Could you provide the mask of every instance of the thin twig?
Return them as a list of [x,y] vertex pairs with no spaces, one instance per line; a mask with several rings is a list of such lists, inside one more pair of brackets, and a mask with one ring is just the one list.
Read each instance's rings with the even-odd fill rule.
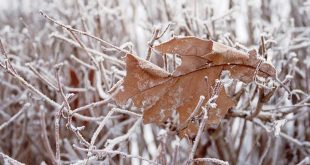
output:
[[56,75],[58,87],[60,93],[62,97],[66,107],[69,112],[71,111],[71,108],[69,102],[66,97],[63,90],[62,85],[60,81],[60,76],[61,66],[62,64],[58,65],[57,64],[56,71]]
[[142,114],[140,114],[130,111],[118,108],[113,108],[115,112],[117,112],[129,115],[131,116],[142,117]]
[[179,144],[177,144],[174,150],[173,158],[172,163],[172,165],[177,165],[178,163],[179,158],[178,160],[179,152]]
[[113,139],[108,139],[106,142],[105,146],[106,146],[105,148],[106,150],[110,150],[114,148],[115,145],[119,144],[124,141],[127,140],[141,123],[141,119],[143,118],[139,118],[134,124],[127,132],[127,133],[121,136],[117,137]]
[[158,40],[159,39],[167,32],[170,27],[172,23],[168,23],[168,24],[164,30],[163,30],[161,34],[158,35],[156,39]]
[[55,133],[56,149],[55,158],[56,160],[56,164],[59,165],[61,164],[60,155],[60,132],[59,134],[60,127],[59,129],[60,125],[60,119],[62,112],[62,111],[64,107],[64,103],[61,108],[60,108],[55,116]]
[[42,11],[40,11],[40,14],[49,20],[58,25],[73,32],[78,32],[76,33],[81,34],[92,38],[98,41],[99,41],[105,45],[107,45],[111,47],[124,53],[128,54],[131,53],[114,45],[101,39],[86,32],[75,29],[69,26],[63,24],[53,19],[47,15]]
[[92,70],[96,70],[96,68],[91,65],[90,65],[83,61],[73,55],[70,55],[70,58],[80,64],[86,67],[87,68],[91,69]]
[[24,111],[28,109],[31,105],[30,103],[26,103],[26,105],[25,103],[21,109],[20,109],[18,113],[17,113],[7,121],[1,124],[0,127],[0,131],[1,131],[6,127],[10,125],[11,123],[15,122],[16,119],[23,113],[24,113]]
[[268,102],[270,98],[273,94],[276,88],[272,89],[272,91],[271,91],[267,94],[265,96],[264,91],[264,89],[260,88],[259,87],[258,92],[259,98],[257,103],[255,111],[252,113],[251,114],[251,115],[246,117],[247,120],[251,120],[257,116],[259,115],[260,111],[261,111],[264,104],[264,103]]
[[199,111],[200,110],[203,103],[205,99],[205,98],[204,96],[200,96],[199,100],[194,110],[184,123],[184,124],[181,125],[177,130],[181,131],[182,130],[186,128],[191,120],[193,120],[193,119],[195,116]]
[[46,83],[55,90],[58,91],[60,90],[52,83],[48,80],[35,69],[32,65],[33,64],[28,63],[28,64],[25,65],[28,66],[29,69],[36,75],[44,82]]
[[299,108],[300,106],[304,107],[302,106],[308,106],[308,104],[305,104],[310,101],[310,95],[307,96],[307,97],[293,106],[288,110],[284,111],[283,110],[281,111],[285,114],[295,113]]
[[74,114],[82,111],[87,110],[91,108],[97,107],[103,105],[107,104],[107,103],[111,102],[111,96],[110,98],[96,102],[93,102],[84,106],[82,106],[73,110],[72,109],[72,114]]
[[[306,165],[310,164],[310,156],[305,157],[302,161],[301,161],[296,165]],[[310,3],[309,2],[309,4],[310,4]]]
[[[18,80],[24,86],[30,90],[30,91],[39,96],[43,99],[48,103],[54,107],[54,108],[59,109],[61,108],[61,105],[57,103],[53,100],[51,99],[47,96],[37,89],[32,85],[29,83],[17,73],[16,73],[10,69],[9,69],[2,65],[0,65],[0,67],[1,67],[6,70],[10,74]],[[72,114],[76,117],[81,120],[90,121],[96,121],[101,120],[101,117],[90,117],[82,115],[75,113],[77,114]],[[66,109],[64,109],[66,113],[69,113],[68,109],[64,108]]]
[[99,68],[99,67],[98,63],[95,59],[90,53],[86,47],[78,37],[72,30],[68,29],[67,30],[71,33],[68,33],[72,35],[70,36],[76,40],[74,41],[77,41],[81,48],[85,51],[87,55],[91,60],[95,66],[97,71]]
[[152,38],[151,39],[148,43],[148,47],[146,59],[148,61],[150,60],[152,52],[152,49],[155,41],[161,38],[166,32],[169,28],[171,24],[170,22],[161,34],[159,34],[160,30],[159,28],[155,27],[154,31],[153,32]]
[[9,66],[11,70],[15,73],[17,73],[13,66],[12,65],[6,52],[2,43],[2,41],[0,38],[0,49],[1,55],[2,53],[5,57],[5,64],[7,65],[6,68],[9,69]]
[[85,151],[87,152],[91,151],[101,155],[103,155],[107,154],[112,155],[117,154],[115,155],[120,155],[126,158],[136,158],[141,160],[146,161],[149,163],[157,165],[159,164],[155,162],[148,159],[144,158],[140,156],[136,156],[125,153],[120,151],[111,150],[107,150],[103,149],[105,150],[92,149],[92,150],[84,148],[78,147],[77,145],[73,145],[73,147],[79,150]]
[[211,97],[206,104],[202,109],[203,109],[203,114],[204,114],[201,122],[199,126],[199,128],[196,136],[195,139],[194,143],[187,162],[188,164],[192,164],[193,163],[193,159],[199,143],[201,136],[207,122],[208,116],[208,111],[216,106],[215,103],[218,97],[218,95],[222,86],[222,82],[218,80],[217,80],[215,85],[213,89]]
[[214,158],[197,158],[193,160],[195,161],[193,162],[210,162],[215,163],[221,165],[228,165],[230,164],[226,161],[221,160]]
[[94,133],[91,139],[89,148],[90,152],[93,148],[94,146],[94,144],[100,132],[103,128],[111,116],[114,112],[114,109],[110,110],[103,120],[102,120]]
[[[301,141],[290,136],[282,132],[279,132],[279,135],[283,138],[292,143],[300,147],[305,147],[310,148],[310,142],[306,141]],[[267,133],[270,133],[271,131],[271,129],[264,125],[261,121],[257,120],[252,120],[253,123],[265,129]]]
[[79,139],[79,142],[85,146],[88,147],[90,146],[90,143],[85,140],[85,139],[80,132],[81,131],[86,128],[85,127],[85,126],[80,127],[76,127],[72,124],[70,124],[69,127],[69,129],[73,131],[78,139]]
[[102,76],[101,74],[103,82],[106,90],[109,90],[110,88],[110,86],[107,75],[106,70],[103,64],[103,60],[99,62],[99,66],[101,71]]
[[[114,57],[112,57],[96,50],[86,47],[85,48],[86,50],[95,55],[101,56],[102,57],[113,63],[122,65],[123,66],[126,64],[122,61]],[[68,43],[76,47],[81,48],[79,44],[73,40],[69,39],[58,34],[53,33],[53,34],[49,35],[52,37],[56,37],[54,38],[60,39],[67,42]]]
[[25,165],[25,164],[18,161],[5,154],[1,152],[0,153],[0,159],[2,157],[5,163],[8,162],[9,164],[16,165]]
[[193,159],[199,143],[202,133],[207,122],[208,117],[208,113],[206,108],[203,108],[203,115],[204,113],[202,120],[202,121],[199,126],[199,127],[194,143],[192,147],[192,149],[189,156],[188,163],[188,164],[192,164],[193,163]]
[[268,138],[267,145],[259,161],[259,165],[263,165],[263,164],[265,157],[266,157],[271,145],[271,137],[269,136]]
[[47,150],[48,154],[51,158],[50,159],[57,164],[57,160],[56,159],[53,151],[50,144],[47,133],[46,128],[45,114],[45,110],[43,106],[44,105],[40,105],[40,119],[43,135],[42,133],[43,143],[44,145]]
[[151,57],[151,53],[154,42],[157,40],[158,36],[158,35],[160,31],[158,28],[155,28],[155,30],[153,32],[152,38],[151,39],[148,43],[148,47],[146,59],[147,60],[149,61]]

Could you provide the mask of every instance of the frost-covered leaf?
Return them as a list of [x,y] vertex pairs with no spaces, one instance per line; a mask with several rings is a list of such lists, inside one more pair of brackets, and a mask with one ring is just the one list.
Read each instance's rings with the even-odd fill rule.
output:
[[[193,111],[198,101],[200,96],[205,96],[207,102],[210,97],[215,81],[220,78],[222,71],[226,70],[230,72],[232,78],[238,79],[246,83],[253,81],[255,71],[258,65],[263,59],[258,59],[255,51],[247,53],[242,52],[211,40],[204,40],[194,37],[186,37],[182,38],[174,38],[155,47],[155,51],[161,54],[176,54],[181,57],[182,63],[172,74],[150,62],[131,54],[126,54],[126,64],[127,74],[121,83],[117,83],[112,90],[113,97],[118,104],[125,104],[130,99],[132,99],[136,107],[143,108],[143,123],[162,123],[168,119],[176,111],[179,115],[180,123],[184,123]],[[233,107],[234,103],[230,97],[226,95],[225,91],[222,86],[217,102],[217,107],[209,111],[208,116],[207,126],[217,126],[227,112],[229,108]],[[264,77],[275,76],[275,70],[273,66],[263,61],[260,66],[257,75]],[[198,127],[197,123],[191,123],[181,134],[195,134]],[[207,77],[208,81],[204,78]]]

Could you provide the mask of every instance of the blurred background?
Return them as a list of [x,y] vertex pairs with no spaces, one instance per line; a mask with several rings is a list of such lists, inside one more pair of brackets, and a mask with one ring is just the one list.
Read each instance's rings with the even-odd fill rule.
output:
[[[3,68],[0,72],[0,148],[0,164],[10,163],[14,159],[26,164],[60,164],[55,160],[56,142],[60,142],[60,154],[61,164],[82,164],[86,162],[90,164],[149,164],[153,162],[143,161],[141,157],[160,164],[185,163],[191,148],[191,141],[167,134],[162,135],[163,128],[152,124],[144,125],[138,122],[136,118],[126,114],[114,114],[99,134],[95,145],[97,149],[106,149],[123,152],[136,157],[134,158],[122,157],[120,153],[98,154],[91,154],[86,150],[75,148],[73,144],[82,147],[83,140],[90,141],[100,122],[112,108],[118,107],[113,101],[101,104],[111,87],[126,75],[125,68],[122,58],[124,54],[111,46],[79,32],[73,34],[43,16],[40,12],[63,24],[95,36],[107,42],[144,58],[146,57],[154,31],[165,32],[162,37],[154,42],[155,45],[176,36],[194,36],[206,39],[211,39],[244,51],[255,49],[260,50],[263,37],[268,61],[276,67],[279,80],[288,88],[279,87],[268,102],[263,105],[261,113],[255,121],[246,120],[241,116],[227,115],[218,128],[205,131],[197,150],[196,157],[216,158],[232,164],[295,164],[310,161],[310,112],[309,108],[310,76],[310,1],[298,0],[219,0],[215,1],[207,0],[176,1],[170,0],[149,1],[145,0],[48,0],[44,1],[20,0],[0,0],[0,37],[10,62],[21,77],[38,90],[57,104],[52,104],[36,94]],[[238,103],[232,112],[250,113],[257,106],[257,85],[253,83],[248,85],[240,84],[233,93],[241,93],[235,98]],[[96,102],[100,104],[84,108],[79,117],[73,117],[72,121],[74,128],[66,128],[67,118],[63,116],[59,117],[59,107],[63,102],[63,96],[57,89],[58,80],[63,85],[65,95],[74,94],[70,102],[71,110]],[[92,65],[92,60],[80,43],[84,45],[94,58],[102,64],[104,75],[96,71]],[[161,67],[163,60],[154,53],[151,61]],[[60,140],[55,135],[55,122],[59,118]],[[63,65],[60,70],[60,78],[57,78],[57,70],[54,66],[60,63]],[[111,145],[111,138],[124,137],[116,144]],[[4,66],[6,58],[1,54],[0,61]],[[136,111],[133,106],[127,105],[128,110]],[[84,127],[81,131],[78,127]]]

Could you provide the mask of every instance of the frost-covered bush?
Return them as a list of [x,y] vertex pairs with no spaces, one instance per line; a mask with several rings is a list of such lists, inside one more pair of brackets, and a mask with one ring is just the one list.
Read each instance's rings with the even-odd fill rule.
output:
[[[185,1],[162,0],[158,1],[134,0],[118,0],[114,1],[102,0],[73,0],[69,1],[53,0],[40,1],[22,0],[0,0],[0,36],[1,42],[0,71],[0,164],[81,164],[189,164],[200,161],[217,164],[310,164],[310,114],[309,107],[310,95],[310,3],[299,0],[272,1],[264,0],[239,1],[233,0],[205,1],[201,0]],[[227,87],[227,92],[233,96],[237,104],[230,110],[217,128],[204,130],[200,137],[200,141],[195,141],[195,136],[181,139],[168,125],[142,124],[142,111],[136,108],[130,103],[123,107],[118,106],[113,100],[108,92],[114,85],[126,75],[125,64],[122,58],[126,53],[137,54],[161,67],[172,65],[173,59],[169,58],[165,64],[152,47],[168,39],[179,36],[195,36],[201,38],[214,40],[243,51],[255,49],[277,69],[277,77],[269,81],[274,84],[269,100],[260,100],[260,93],[268,94],[271,90],[256,82],[247,85],[234,81],[235,88]]]

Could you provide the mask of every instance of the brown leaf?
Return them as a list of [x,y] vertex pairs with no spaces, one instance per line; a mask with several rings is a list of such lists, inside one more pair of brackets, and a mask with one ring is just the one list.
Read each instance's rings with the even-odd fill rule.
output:
[[[242,52],[211,40],[204,40],[193,37],[186,37],[182,38],[176,38],[154,47],[156,51],[161,54],[177,54],[182,59],[182,64],[171,74],[161,68],[150,62],[130,54],[126,54],[126,64],[127,74],[123,81],[115,85],[112,91],[114,100],[119,104],[125,104],[130,98],[136,107],[143,109],[143,123],[156,123],[160,124],[167,120],[175,110],[179,115],[179,119],[180,123],[184,123],[193,111],[198,102],[200,96],[205,96],[207,102],[212,92],[211,88],[215,83],[216,79],[219,79],[223,70],[229,70],[232,77],[240,80],[246,83],[253,81],[254,72],[262,59],[258,59],[255,52],[248,53]],[[207,126],[217,126],[227,112],[229,108],[233,107],[234,103],[222,87],[217,100],[217,108],[209,110],[208,117]],[[264,77],[275,76],[275,68],[270,64],[262,62],[260,66],[257,75]],[[191,123],[181,134],[195,135],[198,127],[198,123]],[[204,80],[207,75],[208,81]]]

